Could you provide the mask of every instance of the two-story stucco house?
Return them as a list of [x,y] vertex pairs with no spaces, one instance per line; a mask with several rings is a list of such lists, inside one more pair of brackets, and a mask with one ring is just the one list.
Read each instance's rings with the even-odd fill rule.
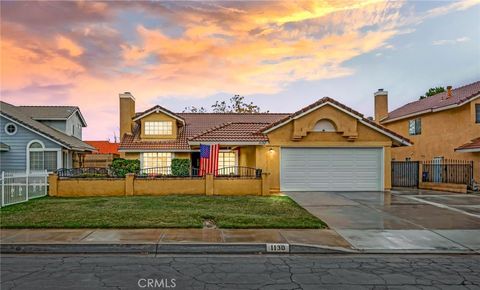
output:
[[231,113],[175,113],[158,105],[141,112],[136,112],[134,97],[129,92],[120,94],[120,124],[121,142],[119,148],[120,155],[128,159],[139,159],[142,168],[169,167],[173,158],[188,158],[192,168],[198,168],[200,156],[199,148],[200,144],[220,144],[218,167],[244,166],[263,170],[269,174],[271,192],[286,191],[307,191],[328,190],[332,191],[353,190],[388,190],[391,186],[391,147],[412,145],[409,140],[366,118],[361,114],[330,98],[324,98],[300,110],[290,114],[266,113],[243,114]]
[[45,170],[52,172],[60,168],[80,167],[84,153],[96,150],[82,141],[82,129],[87,125],[78,107],[70,106],[17,106],[4,102],[0,102],[0,171],[30,171]]
[[465,160],[474,161],[474,179],[480,182],[480,81],[457,88],[447,87],[447,91],[405,105],[388,113],[388,95],[386,91],[380,90],[375,93],[375,120],[380,124],[397,133],[407,137],[413,142],[413,146],[392,149],[392,158],[399,160],[432,160],[440,162],[445,159]]

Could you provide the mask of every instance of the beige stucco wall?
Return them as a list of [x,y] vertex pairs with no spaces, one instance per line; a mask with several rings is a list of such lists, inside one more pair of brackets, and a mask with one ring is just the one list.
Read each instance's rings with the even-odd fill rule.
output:
[[256,147],[254,146],[244,146],[239,148],[239,152],[238,157],[239,158],[238,163],[239,166],[251,167],[255,168],[256,166]]
[[205,194],[205,181],[200,178],[196,179],[136,179],[134,182],[134,195],[158,195],[181,194],[201,195]]
[[262,179],[227,179],[219,178],[214,180],[214,185],[213,189],[214,195],[262,195]]
[[[71,197],[94,196],[121,196],[125,195],[125,179],[110,179],[88,178],[70,179],[66,179],[60,178],[57,183],[56,196],[63,197]],[[51,182],[49,185],[52,186]]]
[[119,112],[120,134],[120,138],[122,138],[124,134],[129,133],[127,134],[131,134],[132,130],[133,121],[132,118],[135,114],[135,102],[133,98],[134,97],[128,97],[125,95],[122,97],[120,97],[119,102],[119,107],[120,105]]
[[[270,187],[272,192],[278,192],[280,189],[280,147],[363,147],[384,148],[384,186],[385,190],[391,189],[391,160],[390,158],[392,142],[390,138],[362,124],[356,119],[333,107],[327,105],[316,110],[269,133],[268,132],[269,144],[265,146],[257,146],[255,151],[256,167],[260,168],[270,173]],[[338,132],[311,132],[318,120],[327,119],[333,122]]]
[[179,194],[194,195],[270,195],[268,174],[262,174],[261,178],[253,179],[216,178],[211,175],[206,176],[202,178],[177,178],[173,179],[161,178],[135,178],[133,174],[127,174],[127,178],[117,178],[113,179],[103,178],[60,178],[55,173],[49,176],[49,196],[68,197],[105,196],[124,196],[147,195],[157,196],[160,195],[175,195]]
[[189,152],[175,152],[174,154],[174,158],[189,159],[190,159],[191,153]]
[[[382,124],[386,127],[412,140],[414,146],[406,147],[392,148],[392,157],[396,160],[405,160],[408,156],[413,160],[431,160],[435,157],[443,157],[447,159],[470,160],[474,160],[474,176],[475,180],[480,181],[480,153],[469,153],[455,152],[454,149],[466,143],[475,138],[480,137],[480,124],[475,123],[475,104],[480,104],[480,100],[478,99],[458,108],[432,113],[426,114],[404,119],[394,122]],[[408,130],[409,121],[417,118],[421,118],[421,135],[409,135]]]

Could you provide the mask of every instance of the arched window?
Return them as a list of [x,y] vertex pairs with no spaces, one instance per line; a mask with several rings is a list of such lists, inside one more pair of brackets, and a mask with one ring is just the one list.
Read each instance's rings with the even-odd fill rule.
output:
[[41,171],[46,170],[51,173],[57,169],[57,160],[58,156],[56,150],[47,150],[42,142],[37,140],[33,140],[28,144],[27,148],[29,171]]
[[321,120],[316,123],[313,129],[314,132],[336,132],[336,130],[335,126],[331,121],[327,120],[323,119],[325,120]]

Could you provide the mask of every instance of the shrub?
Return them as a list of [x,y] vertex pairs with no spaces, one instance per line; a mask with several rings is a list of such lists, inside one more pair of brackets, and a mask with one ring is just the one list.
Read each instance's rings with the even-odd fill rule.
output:
[[121,158],[115,158],[112,163],[111,167],[113,175],[119,177],[124,177],[128,173],[138,173],[140,169],[140,161],[138,160],[128,160]]
[[108,176],[107,174],[95,173],[83,173],[79,176],[77,177],[84,178],[107,178]]
[[172,175],[177,176],[189,176],[190,168],[190,161],[191,160],[187,159],[173,158],[171,164]]

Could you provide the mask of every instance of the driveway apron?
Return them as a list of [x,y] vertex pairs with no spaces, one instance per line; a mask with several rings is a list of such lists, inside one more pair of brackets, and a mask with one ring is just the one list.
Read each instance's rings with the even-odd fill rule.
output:
[[476,195],[454,195],[450,193],[417,191],[393,191],[391,192],[286,192],[286,194],[311,213],[326,222],[330,228],[339,234],[359,250],[371,252],[394,251],[404,252],[427,251],[468,252],[475,251],[480,253],[480,215],[475,215],[480,207],[480,197]]

